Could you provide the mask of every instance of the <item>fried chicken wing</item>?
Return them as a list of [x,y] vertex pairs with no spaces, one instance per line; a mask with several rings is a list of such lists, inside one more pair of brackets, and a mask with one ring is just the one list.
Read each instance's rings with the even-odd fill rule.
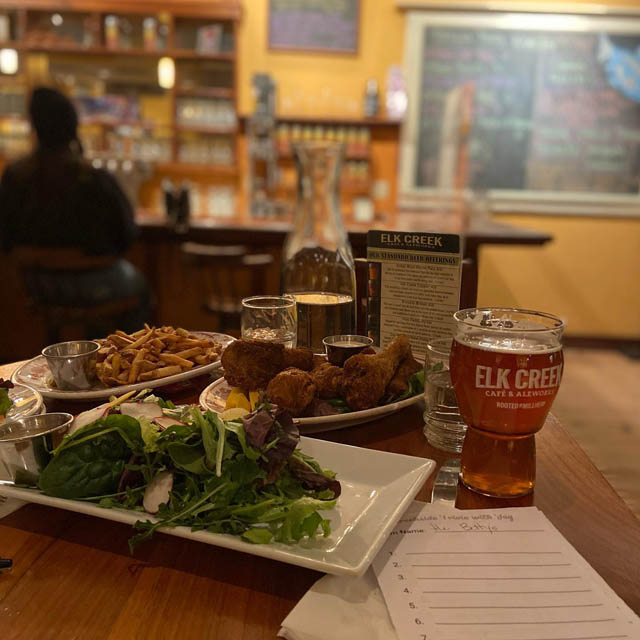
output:
[[312,350],[307,348],[285,348],[284,353],[284,367],[287,368],[294,367],[306,371],[310,371],[313,367],[314,356]]
[[386,395],[391,397],[400,396],[406,392],[409,386],[409,378],[415,373],[421,369],[421,365],[415,359],[409,350],[409,354],[403,359],[386,389]]
[[235,341],[228,345],[222,354],[221,361],[224,371],[225,378],[232,387],[239,387],[246,391],[264,389],[272,378],[284,369],[284,345],[276,343],[250,339],[243,339]]
[[347,403],[352,410],[359,410],[372,408],[378,404],[401,362],[410,352],[410,344],[407,335],[400,334],[389,344],[387,348],[375,355],[368,355],[358,354],[347,359],[344,365],[344,374],[342,386],[343,395]]
[[295,368],[290,368],[281,372],[270,381],[267,387],[265,395],[269,401],[287,410],[295,417],[302,415],[314,399],[316,391],[316,387],[309,373]]
[[342,392],[342,383],[344,372],[341,368],[325,362],[312,370],[311,376],[317,388],[318,394],[321,398],[328,399],[340,397]]

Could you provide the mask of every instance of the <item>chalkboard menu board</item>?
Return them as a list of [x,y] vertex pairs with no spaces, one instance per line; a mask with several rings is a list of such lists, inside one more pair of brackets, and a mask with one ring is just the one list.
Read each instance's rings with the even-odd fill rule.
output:
[[[597,21],[582,19],[578,29],[564,29],[553,15],[552,29],[504,27],[499,20],[468,24],[433,22],[426,17],[420,27],[412,63],[420,69],[413,87],[413,139],[410,149],[410,184],[417,193],[438,189],[441,172],[442,136],[447,99],[459,86],[471,86],[470,130],[464,142],[467,152],[465,183],[470,190],[502,194],[526,193],[530,196],[556,194],[565,203],[572,193],[577,201],[588,196],[623,196],[637,198],[640,184],[640,30],[635,20],[606,20],[603,27],[617,27],[611,31],[600,29]],[[631,29],[626,33],[622,30],[631,23]]]
[[269,47],[276,49],[293,49],[353,53],[357,51],[358,38],[359,0],[270,0],[269,13]]

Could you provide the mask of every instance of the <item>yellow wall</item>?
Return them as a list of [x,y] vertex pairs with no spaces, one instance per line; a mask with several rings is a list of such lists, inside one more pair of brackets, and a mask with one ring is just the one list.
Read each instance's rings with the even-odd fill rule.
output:
[[548,232],[554,237],[553,242],[544,247],[487,247],[481,252],[480,267],[479,300],[480,305],[506,305],[545,310],[559,315],[567,321],[567,334],[573,336],[591,336],[640,340],[640,219],[615,219],[521,215],[499,216],[501,222]]
[[253,111],[253,99],[251,93],[251,79],[255,72],[269,72],[277,81],[278,111],[280,115],[299,115],[354,117],[361,116],[366,79],[377,78],[380,88],[385,87],[387,70],[393,64],[401,64],[403,59],[404,15],[395,8],[396,0],[360,0],[360,34],[358,52],[354,55],[343,55],[312,53],[294,53],[269,50],[267,38],[268,22],[268,0],[243,0],[243,16],[240,26],[238,72],[239,111],[243,116]]
[[[479,303],[528,307],[556,313],[565,318],[569,335],[640,339],[640,220],[530,215],[498,216],[499,221],[547,232],[555,238],[547,247],[489,247],[482,251],[480,266]],[[240,114],[252,112],[251,79],[254,72],[267,71],[273,75],[278,85],[278,110],[279,114],[354,116],[360,115],[366,78],[376,77],[383,91],[389,65],[402,63],[404,47],[404,15],[395,8],[396,0],[361,0],[360,42],[358,54],[353,56],[274,52],[267,49],[267,0],[245,0],[243,18],[240,29],[238,81]],[[613,0],[612,4],[640,7],[639,0]],[[387,179],[394,180],[396,175],[387,175]]]

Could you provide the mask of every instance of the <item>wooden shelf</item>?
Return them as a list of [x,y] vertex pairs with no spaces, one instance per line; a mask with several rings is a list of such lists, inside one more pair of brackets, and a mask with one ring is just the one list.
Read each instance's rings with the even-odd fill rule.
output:
[[118,120],[113,120],[106,118],[96,118],[91,117],[81,119],[79,126],[99,126],[112,128],[129,127],[148,130],[163,129],[172,130],[172,124],[160,124],[151,122]]
[[212,60],[232,61],[235,60],[235,52],[223,52],[213,53],[199,52],[194,50],[180,49],[173,49],[165,55],[179,59],[189,59]]
[[202,97],[221,98],[233,99],[235,91],[231,88],[223,87],[200,87],[188,89],[189,88],[180,88],[178,86],[175,90],[176,96]]
[[[368,151],[365,153],[352,153],[346,152],[344,156],[344,161],[370,161],[370,152]],[[288,162],[293,161],[294,157],[293,152],[278,152],[278,160],[286,161]]]
[[222,126],[216,127],[193,125],[182,125],[178,124],[174,126],[176,131],[183,132],[197,133],[219,135],[232,135],[236,134],[238,130],[237,126],[230,126],[224,127]]
[[140,48],[114,48],[103,46],[87,46],[68,44],[59,44],[53,43],[46,44],[28,43],[16,43],[13,47],[22,52],[35,52],[90,55],[95,56],[126,56],[159,58],[164,56],[179,59],[214,60],[231,61],[235,60],[235,52],[203,53],[196,51],[177,49],[151,50]]
[[202,174],[228,176],[231,177],[238,175],[238,167],[235,165],[226,166],[226,165],[200,164],[192,163],[154,163],[155,169],[161,172],[190,174],[195,173]]
[[[358,126],[391,127],[398,127],[402,124],[402,120],[393,120],[388,118],[382,117],[367,118],[363,117],[338,117],[320,116],[316,117],[312,116],[298,116],[276,115],[276,123],[295,123],[306,124],[329,125]],[[245,120],[249,116],[240,116]]]

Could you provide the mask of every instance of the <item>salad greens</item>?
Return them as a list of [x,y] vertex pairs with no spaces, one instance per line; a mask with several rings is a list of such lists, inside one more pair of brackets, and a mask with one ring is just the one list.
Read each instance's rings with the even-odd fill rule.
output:
[[[402,395],[393,397],[386,396],[382,398],[378,406],[382,406],[393,402],[397,402],[424,393],[424,379],[425,373],[422,369],[411,375],[408,381],[408,388]],[[352,411],[344,399],[339,397],[321,401],[325,407],[320,407],[320,415],[328,415],[344,413],[348,413]],[[324,409],[328,404],[328,408]]]
[[[298,450],[299,431],[288,413],[274,406],[265,405],[241,419],[227,422],[211,411],[203,413],[196,407],[182,408],[159,402],[164,416],[173,417],[175,423],[163,430],[154,422],[143,416],[137,419],[118,413],[120,407],[112,408],[110,414],[87,425],[66,436],[39,477],[38,486],[47,495],[95,502],[105,508],[124,508],[140,511],[157,509],[154,519],[141,519],[133,526],[140,531],[129,542],[131,551],[160,527],[185,526],[198,530],[238,535],[250,543],[284,542],[293,543],[320,534],[326,536],[330,534],[330,521],[320,515],[321,511],[332,509],[340,493],[340,484],[331,471],[322,469],[316,461]],[[152,396],[144,400],[154,402],[159,400]]]
[[8,380],[4,380],[0,378],[0,419],[7,415],[8,411],[10,410],[13,405],[13,403],[8,394],[8,390],[14,386],[13,383]]

